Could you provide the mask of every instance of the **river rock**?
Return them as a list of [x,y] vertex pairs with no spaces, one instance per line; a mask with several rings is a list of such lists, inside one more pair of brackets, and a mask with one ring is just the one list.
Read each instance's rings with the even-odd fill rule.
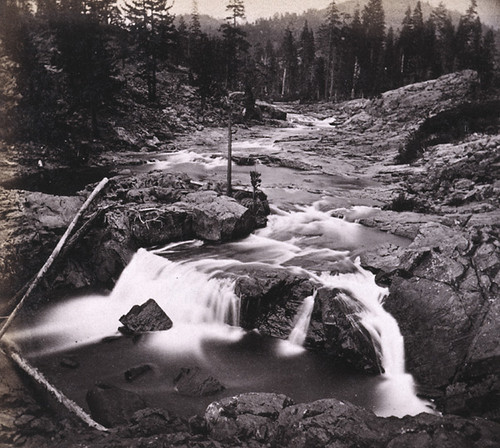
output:
[[125,315],[118,320],[125,326],[125,330],[130,333],[139,333],[153,331],[162,331],[170,329],[173,324],[171,320],[158,304],[152,299],[150,299],[142,305],[136,305]]
[[332,399],[325,399],[309,403],[293,405],[286,408],[281,412],[277,421],[276,438],[279,446],[308,447],[323,447],[327,446],[350,447],[356,446],[371,447],[385,447],[389,437],[388,432],[377,417],[372,412],[358,407],[350,403]]
[[146,402],[137,394],[133,392],[115,387],[102,384],[94,387],[87,392],[86,399],[91,412],[92,418],[99,423],[106,427],[113,427],[124,424],[130,421],[135,412],[139,410],[147,407]]
[[346,292],[335,289],[322,288],[318,290],[312,317],[313,323],[310,330],[310,338],[314,341],[311,345],[322,348],[331,356],[354,369],[360,371],[374,373],[380,373],[382,369],[374,346],[375,342],[361,324],[358,315],[362,310],[361,305]]
[[129,213],[130,228],[131,236],[137,244],[142,247],[149,247],[163,245],[171,241],[187,239],[194,235],[193,228],[193,218],[190,212],[174,205],[169,207],[147,208],[145,210],[135,209],[131,209]]
[[221,442],[235,443],[239,441],[256,440],[260,442],[268,442],[273,440],[276,422],[282,410],[294,403],[290,398],[280,394],[266,393],[248,393],[226,398],[212,403],[206,408],[205,417],[210,437]]
[[294,318],[303,300],[313,292],[313,284],[304,276],[298,276],[283,269],[260,268],[256,267],[251,269],[247,268],[233,271],[237,276],[235,292],[241,299],[240,324],[243,328],[250,329],[257,328],[264,334],[282,338],[288,337],[293,325]]
[[255,228],[255,220],[253,214],[246,208],[233,199],[225,196],[221,196],[213,191],[203,191],[186,195],[183,202],[178,205],[182,208],[185,208],[191,211],[193,217],[192,226],[194,235],[199,238],[210,241],[225,241],[247,235]]
[[266,118],[276,120],[280,120],[284,121],[287,120],[287,114],[286,112],[271,104],[260,101],[257,101],[256,104],[259,108],[262,114],[263,118]]
[[407,416],[403,418],[380,418],[370,411],[346,402],[331,398],[307,403],[294,404],[291,399],[283,395],[264,393],[249,393],[226,398],[208,405],[205,415],[210,438],[229,445],[236,444],[241,446],[251,442],[259,444],[251,446],[265,446],[304,448],[338,447],[342,448],[359,447],[374,448],[475,447],[494,447],[500,434],[500,424],[482,419],[467,420],[456,416],[442,416],[423,413],[415,417]]
[[179,373],[174,379],[175,390],[181,395],[192,396],[206,396],[215,394],[225,389],[225,387],[215,378],[205,373],[198,367],[192,367],[188,368],[182,368]]
[[130,382],[134,381],[138,378],[151,371],[152,369],[151,365],[149,364],[143,364],[138,366],[132,367],[124,372],[124,376],[126,380],[126,381]]

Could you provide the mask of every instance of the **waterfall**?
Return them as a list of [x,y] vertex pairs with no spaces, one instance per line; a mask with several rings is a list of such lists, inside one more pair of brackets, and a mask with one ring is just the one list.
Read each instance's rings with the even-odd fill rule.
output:
[[36,349],[36,355],[68,349],[76,344],[87,344],[96,342],[103,338],[117,333],[120,317],[128,312],[134,305],[142,304],[152,297],[175,324],[173,328],[165,333],[171,347],[177,346],[178,349],[197,350],[200,342],[208,332],[211,337],[233,338],[236,333],[241,334],[240,330],[232,331],[230,326],[239,326],[240,300],[234,292],[234,280],[218,278],[205,270],[202,261],[184,262],[174,262],[140,248],[122,273],[113,290],[109,296],[95,295],[86,295],[55,304],[47,309],[37,317],[37,325],[13,331],[10,338],[20,342],[31,339],[46,340],[51,342]]
[[340,275],[323,274],[318,278],[325,286],[348,291],[355,299],[354,303],[348,295],[342,295],[343,300],[352,303],[348,303],[357,313],[361,325],[367,330],[371,337],[375,348],[378,353],[382,366],[387,376],[405,374],[404,341],[396,321],[383,307],[383,302],[388,293],[387,288],[380,287],[375,282],[375,275],[361,268],[358,259],[355,264],[357,268],[356,272]]
[[294,322],[294,326],[288,338],[288,341],[293,344],[300,346],[303,346],[306,338],[310,322],[315,300],[316,294],[316,290],[313,295],[306,297],[300,307]]
[[155,299],[161,308],[167,313],[174,323],[208,323],[227,324],[235,326],[239,326],[240,301],[234,292],[234,281],[230,279],[215,278],[209,273],[203,270],[203,261],[181,262],[175,262],[156,255],[141,248],[123,272],[111,295],[111,301],[120,307],[121,312],[126,312],[125,308],[130,307],[138,303],[143,303],[150,298]]

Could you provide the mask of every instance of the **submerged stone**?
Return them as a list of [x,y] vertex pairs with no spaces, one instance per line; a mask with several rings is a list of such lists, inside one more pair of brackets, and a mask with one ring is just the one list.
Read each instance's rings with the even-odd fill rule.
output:
[[102,384],[89,390],[86,396],[87,403],[90,409],[92,417],[95,421],[106,427],[113,427],[128,423],[136,411],[143,409],[147,407],[146,402],[136,393],[116,387]]
[[225,389],[225,387],[215,378],[205,373],[198,367],[192,368],[182,368],[174,380],[175,389],[179,394],[189,396],[206,396],[215,394]]

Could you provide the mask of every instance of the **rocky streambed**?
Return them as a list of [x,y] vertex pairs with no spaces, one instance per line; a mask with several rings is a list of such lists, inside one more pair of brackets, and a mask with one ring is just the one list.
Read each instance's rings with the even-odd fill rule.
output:
[[[30,446],[143,446],[150,444],[161,446],[328,446],[494,446],[499,436],[498,293],[499,283],[498,134],[475,132],[459,140],[430,145],[415,165],[394,164],[403,141],[428,117],[465,99],[475,100],[475,74],[467,72],[389,92],[374,101],[354,101],[311,115],[287,115],[296,123],[295,128],[239,127],[235,135],[236,184],[248,186],[248,171],[255,168],[262,173],[262,187],[274,208],[271,216],[266,196],[240,191],[231,199],[222,195],[224,130],[205,130],[177,139],[177,154],[152,154],[147,172],[133,174],[128,165],[87,216],[91,225],[58,264],[30,305],[31,314],[46,307],[47,290],[111,289],[140,246],[160,249],[172,242],[196,239],[206,241],[201,249],[194,246],[168,250],[170,259],[198,256],[202,260],[226,259],[237,248],[246,250],[224,276],[235,281],[235,290],[241,299],[241,325],[272,337],[287,338],[304,297],[317,291],[305,346],[359,372],[383,371],[372,336],[363,332],[339,295],[350,291],[342,285],[321,283],[320,275],[357,275],[355,257],[360,256],[360,266],[374,273],[379,286],[389,288],[384,307],[396,318],[404,338],[407,368],[419,383],[419,394],[434,400],[439,410],[447,415],[422,414],[416,417],[382,418],[363,408],[332,398],[297,405],[288,396],[266,393],[237,395],[216,400],[203,415],[191,418],[178,416],[129,397],[121,409],[115,393],[113,415],[127,415],[110,434],[95,433],[72,421],[56,421],[48,410],[35,404],[12,373],[6,374],[2,393],[6,403],[2,422],[4,442]],[[32,276],[87,195],[56,196],[35,192],[2,189],[2,288],[6,311],[8,298]],[[263,254],[276,262],[276,247],[283,256],[284,244],[293,253],[273,267],[260,265]],[[245,236],[270,221],[270,225],[245,240],[222,244]],[[149,173],[150,168],[163,168],[161,172]],[[295,269],[282,270],[282,264]]]

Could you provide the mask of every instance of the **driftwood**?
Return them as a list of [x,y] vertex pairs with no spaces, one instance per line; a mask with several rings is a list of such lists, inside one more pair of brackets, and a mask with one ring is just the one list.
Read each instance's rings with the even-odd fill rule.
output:
[[70,411],[72,412],[90,427],[94,428],[100,431],[108,431],[108,429],[96,422],[79,406],[51,384],[40,371],[29,363],[13,346],[4,344],[4,352],[27,374],[38,384],[42,386],[53,397]]
[[11,324],[13,320],[22,308],[26,300],[45,275],[48,270],[51,266],[62,250],[67,240],[77,224],[80,218],[91,203],[108,182],[108,178],[104,178],[96,187],[77,213],[47,260],[33,280],[30,284],[23,296],[4,324],[0,331],[0,339],[1,339]]

